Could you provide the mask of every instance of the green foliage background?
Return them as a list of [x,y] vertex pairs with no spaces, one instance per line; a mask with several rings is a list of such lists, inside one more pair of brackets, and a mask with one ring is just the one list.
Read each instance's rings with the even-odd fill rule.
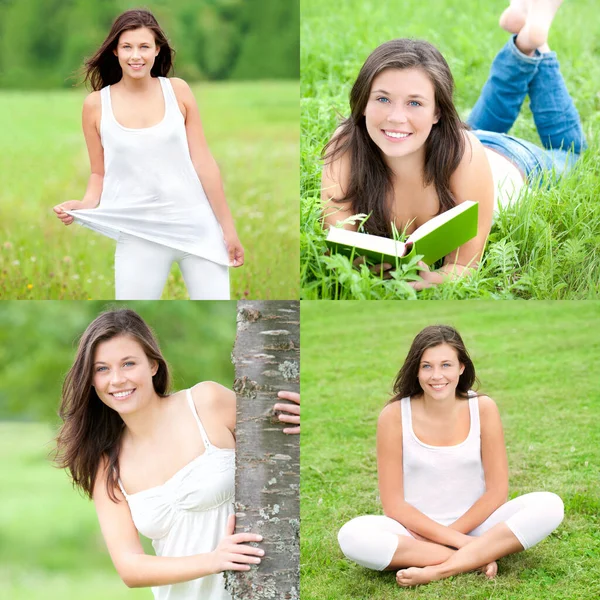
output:
[[69,87],[77,81],[74,75],[82,65],[84,57],[89,57],[102,43],[114,19],[125,10],[142,6],[153,12],[176,52],[176,75],[188,80],[209,79],[260,79],[297,78],[299,73],[299,0],[155,0],[143,3],[125,0],[0,0],[0,87],[26,89]]

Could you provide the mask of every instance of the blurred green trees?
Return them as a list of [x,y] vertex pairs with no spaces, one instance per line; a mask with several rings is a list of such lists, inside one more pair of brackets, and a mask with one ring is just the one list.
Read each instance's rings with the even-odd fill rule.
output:
[[73,361],[79,338],[89,323],[103,311],[118,307],[126,307],[137,311],[147,322],[156,334],[165,357],[171,368],[174,390],[183,389],[203,380],[212,380],[232,388],[234,373],[231,358],[236,329],[236,301],[195,302],[185,301],[138,302],[18,301],[3,301],[0,306],[0,419],[44,420],[56,423],[63,379]]
[[[175,74],[191,81],[201,79],[256,79],[297,78],[299,74],[299,0],[153,0],[142,5],[152,10],[176,52]],[[114,19],[124,10],[139,7],[141,3],[125,0],[0,0],[0,87],[22,89],[69,87],[80,80],[77,75],[85,58],[90,56],[104,40]]]

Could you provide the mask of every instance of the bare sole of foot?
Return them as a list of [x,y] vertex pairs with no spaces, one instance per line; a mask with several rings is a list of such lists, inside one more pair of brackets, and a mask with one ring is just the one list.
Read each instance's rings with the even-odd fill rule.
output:
[[516,39],[516,44],[519,49],[526,54],[530,54],[547,43],[550,28],[557,11],[563,0],[530,0],[531,3],[527,15],[525,24],[519,32]]
[[500,27],[509,32],[514,34],[518,34],[525,24],[528,11],[528,0],[511,0],[509,7],[505,9],[500,18],[499,23]]
[[491,580],[496,577],[498,570],[498,566],[496,561],[494,561],[484,566],[479,569],[478,570],[484,574],[486,578]]

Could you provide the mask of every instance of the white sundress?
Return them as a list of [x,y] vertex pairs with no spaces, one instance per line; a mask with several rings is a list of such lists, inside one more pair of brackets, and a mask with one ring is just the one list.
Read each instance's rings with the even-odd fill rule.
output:
[[101,89],[102,110],[100,131],[104,154],[105,173],[100,203],[97,208],[66,211],[76,222],[102,234],[118,240],[121,234],[132,235],[227,266],[229,261],[221,228],[213,212],[194,167],[190,156],[184,120],[169,78],[159,77],[165,103],[165,113],[162,121],[152,127],[137,129],[127,128],[118,123],[112,111],[110,85]]
[[[199,428],[205,448],[204,452],[185,466],[162,485],[133,494],[127,494],[119,480],[119,485],[128,503],[135,526],[141,534],[151,539],[157,556],[179,557],[211,552],[225,535],[228,516],[233,513],[235,481],[235,450],[214,447],[209,440],[195,408],[191,392],[187,389],[187,400]],[[155,600],[232,600],[224,585],[224,575],[220,573],[186,582],[152,588]]]

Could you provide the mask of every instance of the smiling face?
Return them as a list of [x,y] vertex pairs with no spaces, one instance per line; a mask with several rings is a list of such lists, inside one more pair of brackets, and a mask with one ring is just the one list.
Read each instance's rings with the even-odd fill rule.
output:
[[421,69],[410,68],[406,69],[387,69],[378,74],[373,80],[369,97],[364,113],[367,133],[386,157],[392,158],[406,156],[423,149],[432,127],[439,119],[436,108],[434,87],[429,77]]
[[124,75],[136,79],[140,79],[146,76],[150,76],[156,57],[160,53],[160,48],[156,46],[155,38],[153,32],[149,29],[144,27],[136,29],[125,31],[120,35],[117,46],[114,53],[117,57]]
[[121,414],[132,412],[146,405],[156,394],[152,378],[156,373],[158,369],[157,363],[148,359],[141,344],[129,335],[120,335],[97,344],[94,358],[92,383],[100,400],[106,405]]
[[430,348],[424,351],[419,364],[418,377],[419,383],[425,395],[433,399],[438,400],[444,399],[450,397],[454,398],[456,389],[458,385],[460,376],[463,372],[465,367],[459,360],[456,350],[448,344],[444,343]]

